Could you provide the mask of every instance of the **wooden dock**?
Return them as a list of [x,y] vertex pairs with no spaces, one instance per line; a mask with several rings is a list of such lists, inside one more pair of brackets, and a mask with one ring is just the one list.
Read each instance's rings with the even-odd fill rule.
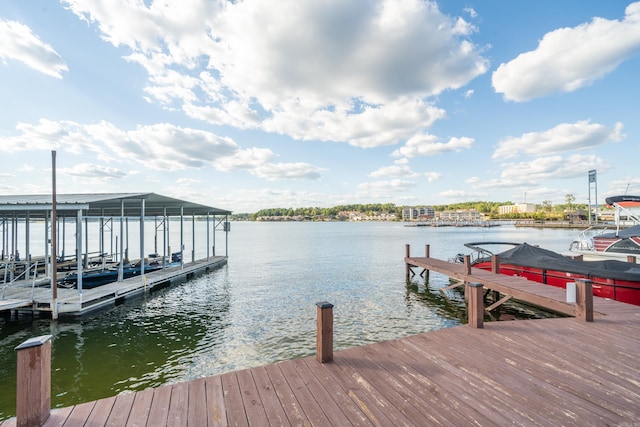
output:
[[[134,297],[151,290],[179,281],[188,280],[226,264],[228,257],[216,256],[177,266],[146,273],[143,277],[137,276],[118,282],[114,282],[90,289],[84,289],[80,298],[76,288],[70,289],[58,288],[58,312],[63,315],[80,315],[115,304],[125,299]],[[49,285],[32,287],[26,280],[20,284],[8,286],[5,291],[5,298],[0,301],[0,310],[19,309],[37,312],[51,312],[51,289]]]
[[[593,322],[584,322],[572,317],[485,323],[481,329],[465,325],[339,351],[333,354],[333,362],[319,363],[313,356],[111,397],[70,407],[54,409],[44,426],[159,426],[243,426],[286,425],[341,426],[352,425],[375,426],[414,426],[433,425],[456,426],[633,426],[640,424],[640,307],[596,298],[593,304],[598,313]],[[527,297],[524,282],[510,277],[514,284],[510,291],[522,297],[547,302],[559,296],[530,290],[533,296]],[[455,264],[429,259],[428,268],[466,279]],[[16,419],[0,422],[0,427],[14,427]],[[494,277],[493,286],[509,286],[507,282]],[[473,279],[489,281],[474,270]],[[407,262],[418,263],[420,259],[408,257]],[[565,303],[563,294],[555,303]]]

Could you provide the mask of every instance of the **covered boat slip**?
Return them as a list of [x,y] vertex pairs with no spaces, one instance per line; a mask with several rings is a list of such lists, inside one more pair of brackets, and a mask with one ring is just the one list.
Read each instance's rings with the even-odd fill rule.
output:
[[[77,194],[57,195],[54,221],[52,195],[0,196],[0,231],[2,235],[0,266],[0,310],[27,308],[36,311],[50,311],[55,318],[60,313],[79,314],[107,302],[122,298],[124,294],[138,293],[159,283],[165,283],[225,264],[228,252],[229,211],[151,193],[115,193],[111,194]],[[94,271],[117,272],[118,282],[88,290],[83,288],[83,279],[90,268]],[[138,258],[138,271],[136,276],[125,281],[122,276],[129,262],[129,240],[130,228],[134,237],[132,258]],[[216,256],[216,231],[224,233],[224,256]],[[75,277],[72,289],[58,289],[58,285],[69,272]],[[159,270],[147,275],[151,260]],[[153,245],[147,244],[149,229],[153,230]],[[185,253],[185,243],[191,244],[191,254]],[[185,232],[185,224],[191,221],[191,230]],[[71,247],[72,256],[66,254],[67,246]],[[91,242],[88,235],[93,232]]]

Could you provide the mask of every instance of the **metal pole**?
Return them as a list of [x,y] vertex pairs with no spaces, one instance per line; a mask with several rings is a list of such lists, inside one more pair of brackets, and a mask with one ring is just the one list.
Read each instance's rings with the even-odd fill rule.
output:
[[140,275],[143,276],[144,274],[144,229],[145,207],[145,199],[142,199],[141,204],[140,228],[140,262],[141,268]]
[[195,213],[192,213],[192,262],[195,262]]
[[81,257],[83,252],[82,249],[82,211],[80,208],[77,212],[76,225],[76,242],[77,264],[77,286],[79,299],[81,305],[82,301],[82,282],[83,266]]
[[183,254],[184,250],[184,210],[183,206],[181,206],[180,211],[180,254],[181,268],[183,268],[184,264],[184,258]]
[[163,210],[163,270],[166,266],[167,250],[167,220],[166,207],[164,207]]
[[207,237],[206,241],[207,251],[207,260],[209,260],[210,254],[210,221],[209,212],[207,212]]
[[124,199],[122,199],[121,202],[120,228],[120,236],[119,257],[118,276],[118,280],[120,283],[123,279],[123,273],[124,251],[124,245],[123,241],[124,233],[124,226],[123,222],[124,214]]
[[58,317],[57,302],[57,203],[56,180],[56,151],[52,151],[52,218],[51,249],[51,260],[52,272],[51,276],[52,296],[52,302],[51,306],[52,312],[52,317],[55,321]]

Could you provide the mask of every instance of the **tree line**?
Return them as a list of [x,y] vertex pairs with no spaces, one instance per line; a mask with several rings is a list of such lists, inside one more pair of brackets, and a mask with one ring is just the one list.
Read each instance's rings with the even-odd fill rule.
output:
[[[300,217],[310,219],[335,219],[343,212],[357,211],[364,215],[371,216],[383,214],[395,214],[398,219],[402,220],[402,210],[407,206],[397,206],[392,203],[374,203],[372,204],[349,204],[330,207],[268,208],[260,210],[254,213],[241,213],[232,215],[232,219],[241,220],[255,220],[260,217]],[[499,207],[514,204],[510,201],[498,202],[476,201],[439,205],[419,205],[433,207],[436,212],[474,209],[492,218],[526,219],[563,219],[567,213],[579,209],[586,209],[586,204],[575,204],[575,197],[568,194],[565,198],[566,203],[553,205],[551,201],[545,200],[540,204],[536,204],[536,213],[515,213],[503,215],[499,215]]]

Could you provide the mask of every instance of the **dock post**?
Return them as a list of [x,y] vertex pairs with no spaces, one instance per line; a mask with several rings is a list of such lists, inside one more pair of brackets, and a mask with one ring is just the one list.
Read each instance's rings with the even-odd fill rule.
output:
[[495,274],[499,274],[500,264],[499,256],[497,255],[493,255],[491,259],[492,263],[492,272]]
[[329,362],[333,360],[333,305],[330,303],[325,301],[316,303],[317,309],[317,329],[316,352],[316,359],[321,363]]
[[16,412],[16,423],[17,427],[30,426],[42,426],[50,415],[51,401],[51,334],[29,339],[15,348],[17,352]]
[[575,279],[576,287],[576,301],[575,316],[580,320],[588,322],[593,322],[593,304],[592,281],[585,279]]
[[430,257],[430,245],[428,244],[426,245],[425,246],[425,257],[428,258]]
[[637,261],[637,260],[636,256],[630,255],[628,256],[627,257],[627,262],[634,263],[638,262]]
[[468,325],[474,328],[483,328],[484,310],[483,289],[483,285],[479,283],[467,283],[468,291]]
[[407,244],[405,246],[405,268],[406,280],[408,281],[410,278],[410,265],[407,260],[410,256],[410,246],[411,245]]
[[464,258],[464,262],[465,274],[467,275],[471,275],[471,264],[470,255],[465,255]]

